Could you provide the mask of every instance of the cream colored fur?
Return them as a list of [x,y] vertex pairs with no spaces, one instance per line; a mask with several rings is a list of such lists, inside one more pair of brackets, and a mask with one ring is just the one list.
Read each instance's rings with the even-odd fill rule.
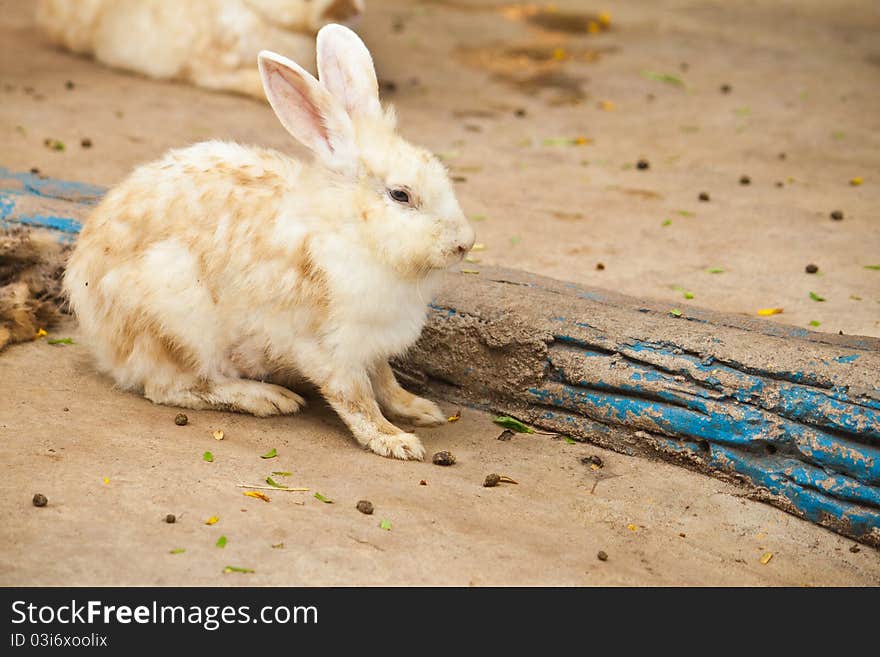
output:
[[[391,425],[379,409],[417,424],[442,423],[445,416],[434,403],[411,395],[397,384],[387,360],[404,352],[419,337],[440,270],[464,256],[475,237],[458,204],[446,172],[434,156],[396,136],[393,112],[380,107],[374,69],[367,48],[350,29],[330,24],[318,34],[320,82],[290,60],[271,52],[260,53],[259,64],[269,100],[282,123],[315,154],[315,162],[305,164],[275,151],[215,141],[171,151],[158,161],[141,167],[108,194],[85,224],[66,272],[65,289],[99,365],[124,388],[139,391],[154,402],[185,407],[225,409],[263,415],[297,412],[304,400],[280,384],[304,378],[315,384],[364,446],[381,455],[420,459],[425,452],[418,438]],[[407,203],[391,196],[407,190]]]
[[260,49],[267,48],[287,53],[299,61],[312,62],[315,56],[314,35],[323,24],[350,21],[363,12],[364,0],[38,0],[36,19],[51,40],[75,52],[92,55],[104,64],[161,79],[177,79],[207,88],[235,92],[263,98],[259,75],[252,63]]

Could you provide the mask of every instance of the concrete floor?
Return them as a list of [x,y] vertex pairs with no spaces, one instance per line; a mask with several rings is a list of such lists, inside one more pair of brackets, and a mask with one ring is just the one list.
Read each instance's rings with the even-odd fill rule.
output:
[[[880,336],[880,273],[863,267],[880,261],[877,203],[880,52],[875,45],[880,9],[869,2],[818,3],[606,2],[613,28],[597,36],[540,30],[492,3],[372,1],[360,31],[373,50],[383,79],[397,85],[388,98],[398,106],[403,134],[445,156],[486,250],[474,256],[497,263],[626,292],[738,312],[784,306],[780,320],[806,327],[814,319],[825,330]],[[50,346],[42,342],[13,347],[0,355],[0,458],[6,466],[0,505],[0,584],[210,585],[351,584],[880,585],[880,561],[872,548],[850,553],[851,541],[743,497],[734,486],[675,467],[538,436],[496,442],[498,430],[484,414],[465,411],[461,422],[421,432],[430,452],[450,448],[460,460],[453,468],[385,460],[357,449],[337,418],[316,399],[302,416],[268,420],[210,412],[189,412],[190,426],[174,426],[175,411],[120,392],[93,372],[84,345]],[[227,138],[297,151],[267,107],[251,100],[124,75],[49,48],[32,28],[27,3],[0,0],[0,166],[111,186],[132,167],[174,146],[209,138]],[[273,493],[269,504],[242,496],[237,482],[258,483],[274,470],[292,471],[291,485],[309,487],[309,493]],[[480,483],[490,471],[511,475],[519,484],[485,490]],[[684,87],[643,77],[648,70],[681,76]],[[596,475],[579,458],[596,453],[607,463]],[[377,512],[368,518],[353,509],[358,499],[371,499]],[[49,496],[49,507],[36,509],[29,500],[36,491]],[[221,574],[225,565],[254,568],[255,574]],[[65,141],[63,153],[43,147],[45,137]],[[546,87],[539,91],[522,80],[523,69]],[[554,144],[582,136],[593,141],[572,147]],[[271,462],[258,457],[273,446],[281,455]],[[819,264],[821,276],[802,273],[808,262]],[[335,500],[331,506],[312,497],[315,490]],[[647,171],[630,166],[641,157],[651,162]],[[77,337],[72,323],[53,332]],[[827,218],[837,208],[846,214],[840,223]],[[216,427],[227,433],[222,443],[210,437]],[[161,522],[168,512],[179,516],[174,526]],[[697,202],[699,191],[710,192],[711,203]],[[821,304],[808,298],[811,290],[828,299]],[[220,534],[228,537],[226,549],[214,547]],[[585,5],[557,1],[560,10]]]

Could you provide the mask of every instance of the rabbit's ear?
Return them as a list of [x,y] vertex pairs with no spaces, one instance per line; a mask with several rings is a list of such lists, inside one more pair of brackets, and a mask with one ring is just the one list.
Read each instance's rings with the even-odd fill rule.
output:
[[309,73],[292,61],[273,52],[264,50],[259,53],[258,62],[265,93],[277,117],[290,134],[314,152],[317,157],[330,166],[343,167],[357,161],[357,151],[352,122],[340,103]]
[[330,24],[323,27],[317,35],[317,62],[320,80],[353,118],[360,117],[379,118],[382,113],[378,95],[378,85],[372,57],[362,40],[349,28],[336,24]]

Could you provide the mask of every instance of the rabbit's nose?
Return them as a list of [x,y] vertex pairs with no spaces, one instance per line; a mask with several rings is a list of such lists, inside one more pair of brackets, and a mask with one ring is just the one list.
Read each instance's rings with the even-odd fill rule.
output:
[[462,257],[474,246],[475,238],[475,234],[473,230],[469,225],[465,225],[465,229],[456,238],[454,244],[453,251],[457,256]]
[[458,257],[463,257],[470,251],[474,244],[474,239],[470,239],[466,241],[460,242],[455,246],[455,252]]

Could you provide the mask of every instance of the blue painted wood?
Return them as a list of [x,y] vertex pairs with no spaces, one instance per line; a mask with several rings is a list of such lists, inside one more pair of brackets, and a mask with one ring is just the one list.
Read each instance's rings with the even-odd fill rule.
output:
[[[463,275],[434,302],[427,343],[404,362],[430,384],[462,402],[476,396],[483,407],[502,411],[534,424],[629,453],[652,449],[712,472],[726,473],[748,481],[762,498],[793,513],[873,545],[880,545],[880,342],[874,338],[822,334],[748,318],[689,308],[678,318],[661,304],[506,270],[482,268],[479,279]],[[437,355],[441,341],[456,342],[455,350]],[[507,386],[500,372],[517,377],[518,386]],[[455,351],[464,354],[469,372],[456,359]]]
[[95,205],[107,190],[102,187],[85,183],[62,180],[28,172],[14,172],[0,166],[0,188],[4,192],[24,194],[45,198],[58,199],[88,205]]
[[[711,466],[741,474],[775,494],[786,494],[806,517],[817,522],[830,509],[852,526],[854,534],[865,535],[880,526],[880,412],[874,398],[853,396],[839,386],[827,392],[741,372],[727,365],[674,351],[672,346],[632,344],[612,354],[598,352],[578,338],[556,334],[548,354],[549,369],[544,384],[527,390],[537,403],[563,409],[609,424],[627,426],[650,432],[669,450],[704,460]],[[664,370],[640,359],[643,352],[664,353],[675,366]],[[722,382],[725,377],[736,380],[736,387],[727,388]],[[857,359],[846,357],[837,362],[852,363]]]
[[[729,366],[713,361],[704,363],[692,356],[665,351],[677,368],[667,371],[640,360],[641,345],[623,346],[613,355],[599,353],[592,349],[574,346],[578,341],[567,336],[554,335],[558,343],[550,348],[549,362],[551,367],[542,386],[530,388],[528,392],[539,403],[577,411],[599,421],[630,425],[644,430],[701,439],[734,446],[763,449],[770,444],[774,450],[797,452],[798,456],[870,484],[880,484],[880,410],[875,410],[876,399],[852,398],[839,388],[828,395],[800,384],[784,383],[738,372]],[[722,380],[724,376],[736,382],[728,394]]]
[[[647,448],[686,461],[704,469],[739,476],[780,507],[865,542],[880,546],[880,343],[874,338],[828,335],[774,323],[690,308],[676,319],[660,304],[513,271],[484,269],[481,276],[459,276],[430,307],[430,320],[423,339],[401,367],[450,398],[482,408],[515,414],[523,420],[627,453],[644,453]],[[77,234],[83,218],[104,191],[99,187],[0,170],[0,224],[20,223],[54,229],[66,240]]]
[[[99,201],[105,190],[97,186],[60,180],[29,173],[15,173],[0,166],[0,226],[21,225],[56,230],[59,234],[59,240],[65,242],[73,241],[75,235],[81,228],[80,218],[89,206],[93,205]],[[77,209],[71,212],[72,207]]]

